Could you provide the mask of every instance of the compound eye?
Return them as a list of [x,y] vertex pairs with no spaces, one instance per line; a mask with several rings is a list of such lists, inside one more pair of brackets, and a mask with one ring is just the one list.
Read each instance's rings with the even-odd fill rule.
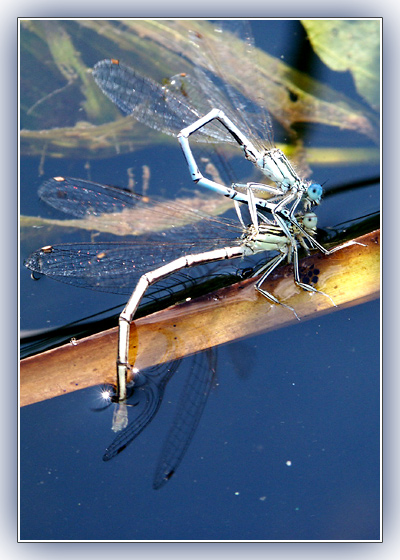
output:
[[323,191],[322,186],[318,184],[312,184],[308,187],[307,191],[307,195],[309,199],[317,204],[319,204]]
[[303,226],[308,229],[315,230],[316,230],[317,226],[317,221],[318,223],[317,217],[315,213],[306,213],[303,217]]

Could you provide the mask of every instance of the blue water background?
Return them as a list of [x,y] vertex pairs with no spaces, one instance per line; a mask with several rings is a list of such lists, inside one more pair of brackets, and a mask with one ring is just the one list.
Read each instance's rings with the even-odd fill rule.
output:
[[[375,301],[218,348],[216,379],[195,437],[177,473],[161,491],[152,490],[152,476],[192,358],[185,359],[169,385],[161,408],[152,424],[122,454],[105,464],[101,457],[114,436],[111,427],[112,407],[98,414],[91,409],[98,405],[98,387],[81,391],[20,409],[21,537],[25,539],[164,539],[234,539],[289,540],[295,539],[378,539],[380,526],[379,415],[380,410],[379,325],[379,301]],[[32,283],[28,271],[21,267],[21,328],[24,332],[58,327],[117,305],[122,309],[124,298],[75,288],[46,280]],[[172,194],[192,187],[179,147],[160,147],[156,163],[151,150],[91,162],[91,179],[108,184],[126,185],[126,168],[133,165],[139,177],[141,164],[151,165],[151,194]],[[37,200],[37,190],[43,179],[55,175],[86,177],[85,161],[45,159],[45,177],[38,177],[39,158],[24,158],[21,162],[21,214],[59,217]],[[374,186],[327,199],[317,211],[321,228],[371,213],[379,208],[379,188]],[[275,56],[283,55],[289,64],[295,64],[302,31],[297,21],[254,23],[253,30],[257,44]],[[377,176],[375,166],[314,169],[313,178],[338,185]],[[308,139],[312,145],[369,145],[365,140],[348,133],[333,133],[325,127],[312,127]],[[35,231],[21,247],[21,260],[39,246],[61,240],[41,240]],[[359,100],[347,73],[339,81],[336,72],[333,87]],[[317,62],[311,73],[327,83],[333,73]]]

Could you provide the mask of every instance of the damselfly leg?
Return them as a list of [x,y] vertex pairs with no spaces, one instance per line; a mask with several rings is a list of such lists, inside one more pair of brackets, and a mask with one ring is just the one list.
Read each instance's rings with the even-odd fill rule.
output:
[[[223,102],[218,89],[206,75],[196,68],[199,90],[203,91],[205,100],[199,105],[189,96],[185,82],[189,77],[183,78],[182,87],[162,86],[148,78],[142,76],[117,60],[105,60],[97,63],[93,71],[93,76],[101,89],[124,113],[131,114],[139,121],[153,128],[178,137],[189,168],[192,180],[201,186],[210,189],[234,200],[248,204],[248,189],[263,191],[272,196],[271,201],[255,196],[255,203],[258,208],[271,213],[276,221],[281,227],[285,220],[295,226],[299,225],[295,217],[295,210],[302,199],[307,210],[314,204],[319,204],[322,193],[322,186],[301,180],[282,151],[274,147],[271,139],[269,139],[270,149],[261,148],[263,141],[251,141],[248,134],[243,134],[242,130],[254,131],[258,127],[256,122],[245,123],[237,110],[232,110],[228,115],[223,104],[224,111],[213,107],[204,117],[204,108],[208,103]],[[203,176],[192,153],[189,143],[189,137],[196,132],[193,138],[201,142],[235,142],[242,147],[246,158],[252,162],[261,172],[276,184],[247,183],[243,192],[234,184],[229,187]],[[267,118],[267,136],[272,136],[271,124]],[[309,239],[315,248],[324,252],[320,245]],[[212,121],[217,121],[223,127],[216,127]],[[289,236],[289,230],[284,231]]]
[[[221,260],[248,257],[262,252],[275,251],[279,253],[274,259],[255,271],[263,274],[256,287],[261,294],[275,304],[282,303],[273,295],[268,293],[262,286],[265,280],[278,265],[286,259],[294,262],[294,277],[297,284],[308,291],[317,292],[315,288],[310,289],[299,277],[297,250],[299,244],[307,249],[312,249],[317,222],[315,214],[310,213],[296,218],[296,226],[282,220],[282,225],[272,223],[255,204],[253,190],[248,191],[249,208],[252,222],[250,226],[241,225],[226,218],[208,216],[178,201],[165,203],[119,189],[77,179],[59,177],[45,183],[40,190],[41,198],[63,212],[81,217],[102,212],[122,210],[126,213],[135,210],[136,220],[144,220],[145,224],[137,223],[137,229],[144,225],[144,238],[122,243],[71,243],[47,246],[35,252],[25,261],[25,265],[33,272],[77,286],[118,293],[130,293],[131,297],[119,320],[118,364],[118,401],[126,398],[126,384],[127,372],[135,376],[134,370],[129,363],[128,353],[130,324],[143,297],[151,285],[168,276],[185,268]],[[152,225],[156,227],[154,233],[149,234]],[[136,283],[136,288],[132,294],[132,287]]]
[[[255,286],[258,292],[275,304],[282,305],[294,313],[297,319],[300,319],[293,308],[281,302],[273,295],[262,288],[262,284],[278,265],[287,258],[290,263],[294,255],[295,278],[296,284],[308,291],[317,292],[318,290],[301,282],[298,268],[297,243],[304,245],[303,234],[290,227],[290,237],[286,236],[280,227],[260,223],[257,228],[251,226],[244,231],[239,247],[228,247],[202,253],[184,256],[151,272],[145,273],[140,279],[119,319],[119,331],[117,369],[117,388],[119,400],[124,400],[126,396],[128,378],[132,368],[129,362],[129,349],[130,327],[138,307],[147,289],[161,279],[185,268],[226,259],[232,259],[267,251],[279,251],[280,253],[255,273],[263,272],[262,276]],[[312,234],[316,228],[316,214],[306,214],[302,219],[304,223],[304,228]]]
[[[302,199],[305,203],[305,207],[309,208],[312,204],[319,204],[322,193],[322,187],[317,184],[301,181],[288,160],[281,150],[274,148],[261,153],[255,147],[228,117],[221,110],[213,109],[206,115],[184,129],[177,135],[188,165],[192,180],[198,185],[212,190],[230,198],[237,202],[252,204],[261,209],[271,212],[274,219],[281,226],[288,237],[291,235],[289,229],[284,225],[288,220],[294,227],[300,227],[294,213]],[[271,180],[275,182],[277,186],[273,186],[257,183],[249,183],[241,186],[245,192],[238,191],[234,185],[228,187],[204,177],[197,164],[189,144],[189,136],[198,131],[214,120],[220,121],[244,151],[246,158],[251,161]],[[267,192],[273,199],[267,200],[253,196],[252,202],[249,198],[249,192],[254,190]],[[325,249],[312,238],[304,229],[302,233],[314,247],[325,253]],[[256,225],[254,219],[252,225]]]

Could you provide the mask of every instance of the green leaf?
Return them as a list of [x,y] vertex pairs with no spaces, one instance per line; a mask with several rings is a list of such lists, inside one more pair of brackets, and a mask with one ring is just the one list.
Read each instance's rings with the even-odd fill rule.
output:
[[380,95],[380,20],[314,20],[302,22],[314,50],[325,64],[335,71],[351,71],[358,93],[375,109],[379,109]]

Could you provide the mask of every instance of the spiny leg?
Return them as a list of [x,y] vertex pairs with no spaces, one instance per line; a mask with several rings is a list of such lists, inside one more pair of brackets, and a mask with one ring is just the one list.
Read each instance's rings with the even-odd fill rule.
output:
[[296,318],[300,320],[295,310],[290,306],[281,302],[274,296],[272,294],[261,288],[261,286],[267,278],[278,265],[286,258],[288,253],[285,251],[276,256],[259,270],[257,271],[257,275],[260,271],[264,271],[261,277],[257,282],[254,288],[266,298],[273,302],[286,308],[293,312]]
[[334,307],[338,307],[337,306],[331,297],[327,293],[321,291],[310,285],[300,281],[299,265],[298,258],[298,251],[296,246],[293,252],[293,256],[294,276],[296,285],[297,285],[306,291],[322,294],[330,300]]

